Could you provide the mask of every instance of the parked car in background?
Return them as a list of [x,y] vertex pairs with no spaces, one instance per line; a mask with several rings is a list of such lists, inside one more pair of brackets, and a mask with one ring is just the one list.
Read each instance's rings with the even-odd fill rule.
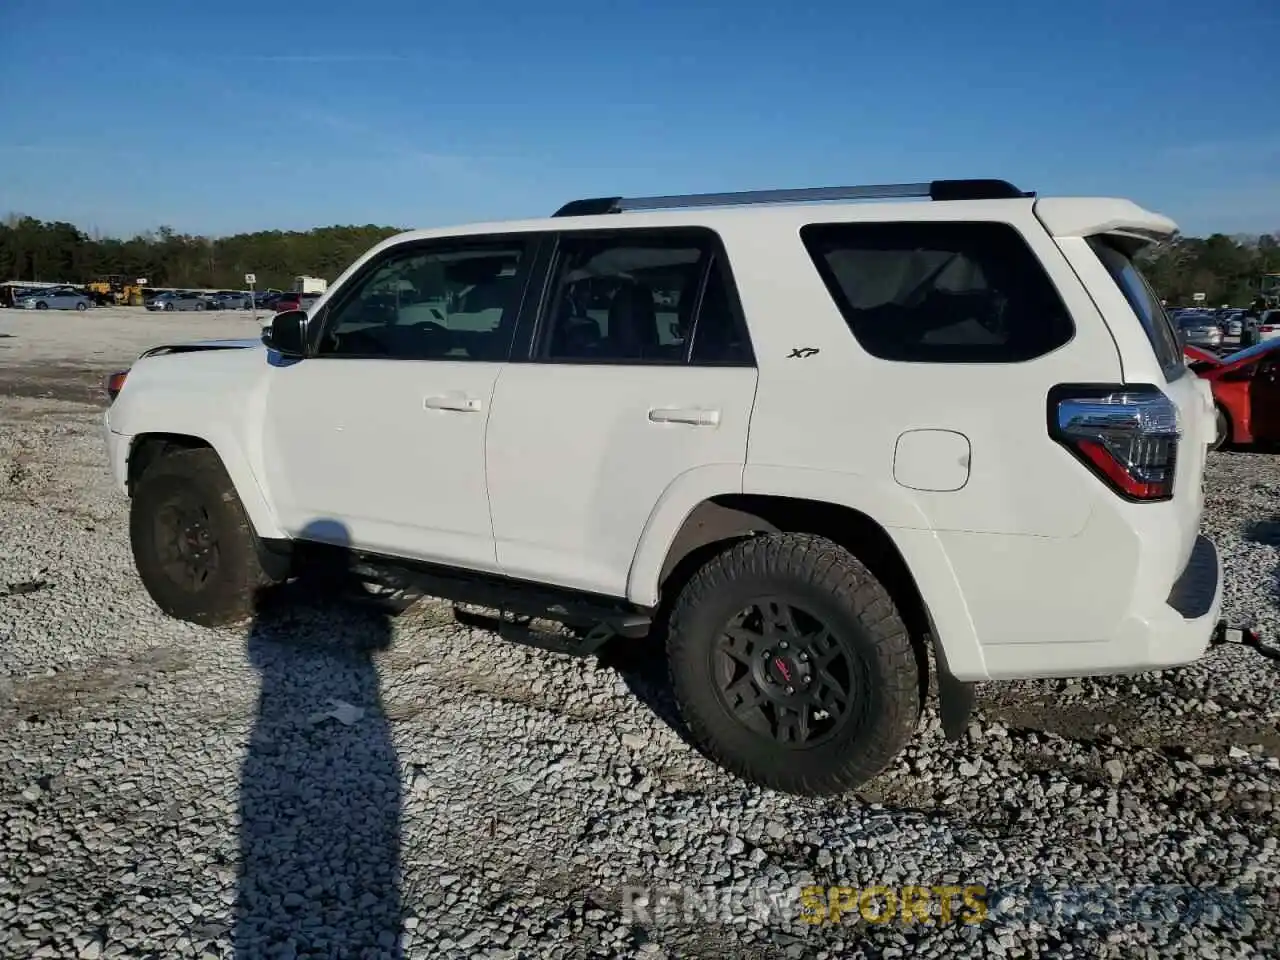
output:
[[210,308],[208,302],[201,294],[184,291],[171,291],[162,293],[145,303],[145,309],[159,311],[203,311]]
[[321,295],[316,293],[286,293],[277,298],[271,307],[278,313],[290,310],[307,310],[317,302]]
[[1218,319],[1226,338],[1231,339],[1239,339],[1243,333],[1243,326],[1244,310],[1233,310],[1223,312]]
[[1280,441],[1280,336],[1221,357],[1192,346],[1184,348],[1189,366],[1194,373],[1211,384],[1216,409],[1216,433],[1212,448],[1217,449],[1228,443],[1239,444]]
[[27,294],[17,302],[17,306],[27,309],[59,309],[84,311],[93,305],[93,300],[83,292],[70,288],[56,288]]
[[1264,311],[1258,318],[1256,342],[1261,343],[1273,339],[1280,338],[1280,310],[1273,309]]
[[216,303],[218,309],[224,310],[243,309],[252,308],[253,302],[248,292],[230,291],[220,291],[211,295],[211,299]]
[[1184,344],[1189,344],[1217,349],[1221,347],[1224,339],[1223,330],[1211,315],[1202,313],[1181,313],[1177,318],[1178,330]]

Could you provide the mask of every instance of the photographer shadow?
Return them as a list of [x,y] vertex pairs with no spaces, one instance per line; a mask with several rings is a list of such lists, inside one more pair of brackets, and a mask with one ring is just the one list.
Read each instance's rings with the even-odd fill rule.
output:
[[[348,577],[341,559],[317,578],[309,577],[262,592],[248,637],[247,653],[261,680],[257,711],[241,773],[239,800],[240,868],[235,914],[234,955],[239,958],[312,956],[400,958],[401,905],[400,876],[401,769],[383,710],[375,654],[391,644],[391,625],[385,612],[338,603]],[[305,535],[340,547],[350,541],[344,526],[332,521],[319,521]]]

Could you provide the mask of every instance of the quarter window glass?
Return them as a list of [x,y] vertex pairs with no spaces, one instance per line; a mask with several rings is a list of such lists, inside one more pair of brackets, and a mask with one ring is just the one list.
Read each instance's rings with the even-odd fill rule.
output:
[[860,345],[874,356],[892,361],[950,363],[1003,363],[1025,361],[1045,354],[1069,342],[1074,332],[1070,315],[1033,252],[1012,225],[997,223],[905,223],[812,224],[801,229],[801,236],[829,292]]

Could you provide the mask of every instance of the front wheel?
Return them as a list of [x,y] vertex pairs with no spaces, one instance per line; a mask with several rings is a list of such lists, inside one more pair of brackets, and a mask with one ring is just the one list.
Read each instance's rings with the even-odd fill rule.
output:
[[151,598],[167,615],[207,626],[238,622],[252,615],[258,590],[272,582],[263,570],[251,526],[223,464],[215,452],[208,448],[180,451],[164,456],[147,469],[132,494],[129,536],[138,573]]
[[48,304],[42,301],[36,302],[36,310],[48,310]]
[[921,667],[905,625],[887,591],[857,558],[838,544],[816,535],[784,533],[753,537],[728,548],[701,568],[682,590],[673,608],[668,635],[668,655],[675,698],[696,745],[713,760],[749,782],[791,793],[819,797],[851,790],[881,772],[911,739],[920,711]]

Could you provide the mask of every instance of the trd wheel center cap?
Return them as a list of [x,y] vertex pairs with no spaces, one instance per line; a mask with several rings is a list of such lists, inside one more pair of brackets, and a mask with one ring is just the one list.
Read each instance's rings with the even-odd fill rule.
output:
[[790,651],[766,650],[761,656],[757,673],[763,682],[765,691],[777,695],[802,692],[812,684],[812,667],[806,656]]

